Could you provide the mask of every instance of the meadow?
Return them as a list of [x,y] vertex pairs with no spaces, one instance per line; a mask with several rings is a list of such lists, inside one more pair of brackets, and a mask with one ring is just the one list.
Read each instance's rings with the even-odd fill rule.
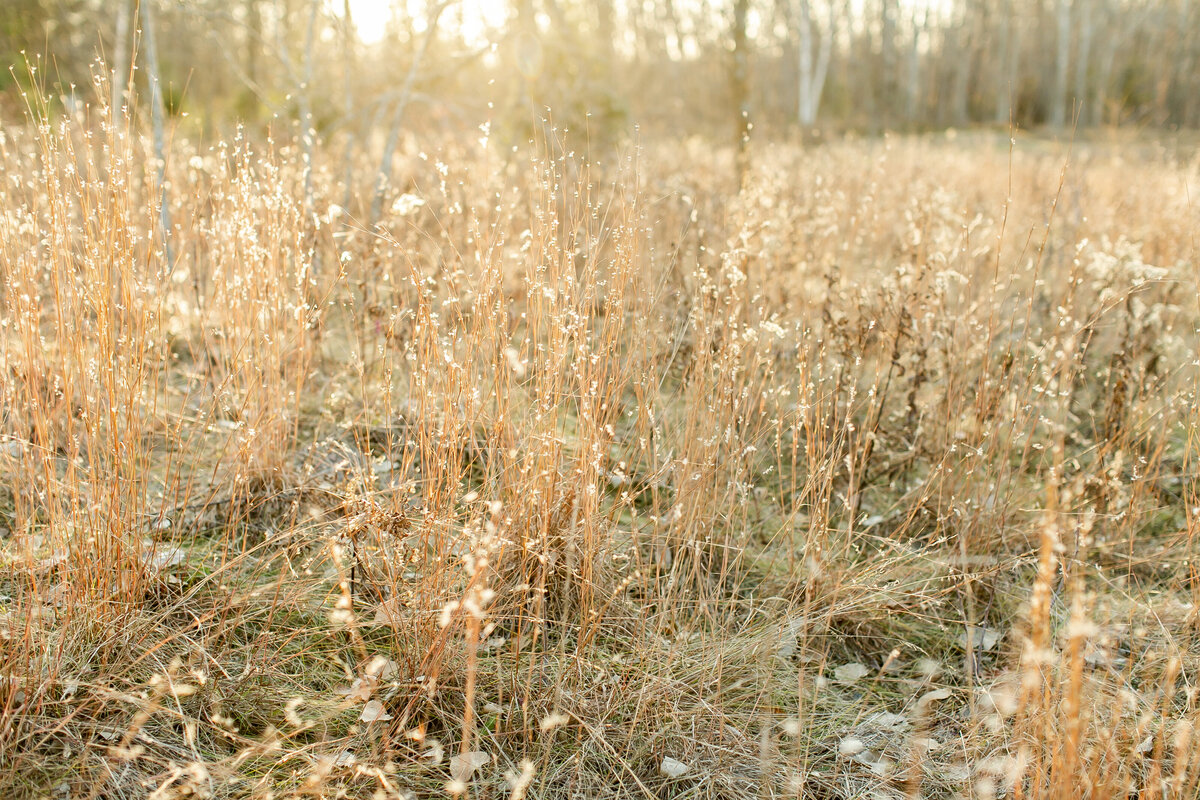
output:
[[1036,137],[988,131],[755,144],[740,182],[731,147],[657,135],[594,154],[584,133],[551,126],[517,144],[493,135],[402,139],[378,220],[370,219],[375,163],[345,162],[334,142],[312,148],[245,135],[202,146],[181,135],[169,141],[162,182],[149,140],[101,101],[64,115],[34,102],[28,124],[4,127],[0,148],[0,796],[16,798],[856,798],[1195,798],[1200,791],[1197,444],[1199,153],[1181,138]]

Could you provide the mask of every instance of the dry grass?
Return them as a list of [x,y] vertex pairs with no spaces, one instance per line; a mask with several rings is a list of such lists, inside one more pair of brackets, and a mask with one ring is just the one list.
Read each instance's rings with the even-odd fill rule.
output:
[[[1198,159],[1173,152],[999,143],[969,136],[762,147],[741,191],[729,184],[731,154],[697,141],[648,143],[621,159],[590,165],[555,136],[513,154],[467,139],[400,154],[389,215],[370,230],[319,152],[310,205],[296,148],[238,140],[200,151],[176,140],[168,162],[172,265],[165,262],[153,166],[142,140],[102,108],[68,119],[34,108],[40,124],[6,129],[0,148],[0,518],[4,576],[0,581],[0,794],[6,797],[508,797],[858,797],[1191,798],[1198,792],[1196,403]],[[366,163],[352,191],[372,186]]]

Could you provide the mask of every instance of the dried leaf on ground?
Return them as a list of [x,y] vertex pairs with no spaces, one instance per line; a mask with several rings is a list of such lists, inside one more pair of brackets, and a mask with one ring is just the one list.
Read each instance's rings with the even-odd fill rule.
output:
[[483,751],[472,751],[467,753],[455,755],[450,759],[449,766],[451,776],[454,780],[465,782],[469,780],[474,773],[491,761],[489,754]]
[[690,767],[685,763],[672,757],[663,757],[659,770],[661,774],[669,778],[677,778],[681,777],[689,771]]
[[363,722],[370,722],[390,720],[392,717],[380,701],[376,700],[371,700],[365,704],[361,713],[360,718]]
[[860,663],[854,662],[839,666],[834,671],[835,678],[838,682],[846,684],[851,684],[856,682],[869,674],[868,668]]

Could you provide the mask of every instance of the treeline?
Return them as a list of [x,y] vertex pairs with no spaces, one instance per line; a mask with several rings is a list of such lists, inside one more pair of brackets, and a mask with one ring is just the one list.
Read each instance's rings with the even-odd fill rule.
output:
[[141,0],[52,0],[5,0],[0,11],[0,54],[6,83],[34,81],[63,95],[90,82],[98,54],[117,68],[136,60],[139,87],[149,96],[144,27],[149,18],[157,29],[163,104],[170,114],[189,112],[194,125],[220,126],[231,119],[308,121],[320,136],[476,120],[488,102],[499,129],[515,130],[546,106],[565,124],[587,124],[594,136],[635,121],[708,134],[724,128],[831,128],[916,130],[971,125],[1200,127],[1200,3],[1193,0],[511,0],[502,13],[480,14],[480,0],[395,0],[387,28],[364,37],[353,0]]

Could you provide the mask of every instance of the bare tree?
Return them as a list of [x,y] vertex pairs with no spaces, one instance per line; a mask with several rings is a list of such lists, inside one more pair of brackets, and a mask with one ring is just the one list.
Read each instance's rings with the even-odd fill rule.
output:
[[130,28],[132,11],[131,4],[132,0],[118,0],[113,60],[112,65],[113,70],[111,106],[115,115],[125,104],[126,83],[131,70],[130,55]]
[[1056,0],[1056,31],[1057,35],[1055,53],[1054,71],[1049,116],[1049,124],[1057,129],[1063,127],[1066,121],[1066,112],[1070,50],[1071,0]]
[[911,125],[918,120],[920,110],[919,106],[921,93],[921,53],[926,34],[929,12],[927,7],[919,9],[914,3],[910,10],[909,24],[910,32],[905,85],[905,121]]
[[1089,82],[1090,70],[1091,48],[1094,31],[1094,16],[1091,2],[1082,2],[1077,13],[1079,27],[1078,42],[1078,50],[1075,62],[1074,101],[1079,108],[1079,120],[1088,120],[1090,111],[1089,99],[1090,91]]
[[883,112],[885,124],[890,124],[894,119],[894,112],[896,107],[897,91],[896,25],[897,5],[896,0],[879,0],[879,7],[882,62],[877,82],[882,98],[881,108]]
[[799,30],[799,89],[798,120],[803,127],[812,127],[815,123],[828,71],[836,29],[837,12],[831,2],[828,7],[828,28],[821,35],[817,54],[813,54],[813,31],[814,23],[810,0],[799,0],[799,8],[796,16]]
[[605,68],[611,75],[611,70],[615,56],[615,25],[613,0],[593,0],[592,4],[595,15],[597,27],[597,34],[601,52],[605,60]]
[[749,7],[749,0],[734,0],[732,33],[733,49],[731,80],[732,95],[736,118],[735,123],[737,155],[737,171],[740,184],[748,165],[748,145],[751,128],[749,100],[749,80],[747,22]]
[[347,127],[343,156],[343,208],[349,208],[352,193],[354,140],[353,129],[349,127],[354,111],[354,91],[356,68],[355,28],[350,0],[343,0],[342,19],[343,81],[343,122]]
[[391,170],[404,113],[412,98],[416,79],[429,46],[437,34],[439,21],[443,13],[451,3],[451,0],[441,0],[430,10],[426,23],[425,34],[414,54],[404,81],[399,91],[390,123],[382,157],[377,175],[370,213],[370,220],[372,224],[378,221],[381,213],[383,199],[391,179]]
[[[1200,6],[1196,0],[757,0],[508,0],[510,26],[489,44],[505,46],[468,67],[470,79],[440,81],[453,114],[481,105],[489,80],[496,80],[520,115],[552,105],[558,115],[592,111],[600,104],[650,121],[668,113],[681,125],[734,122],[739,151],[753,121],[809,127],[837,113],[846,123],[873,129],[901,122],[911,126],[980,122],[1067,125],[1075,102],[1081,126],[1133,120],[1143,124],[1200,124]],[[448,78],[468,61],[455,55],[453,66],[428,67],[445,41],[447,54],[469,45],[454,26],[442,25],[431,42],[425,30],[413,32],[399,55],[357,41],[349,0],[144,0],[153,4],[157,38],[177,75],[187,75],[187,99],[200,123],[217,129],[226,118],[265,119],[264,111],[296,123],[297,147],[310,165],[320,124],[340,116],[348,154],[365,139],[362,130],[373,124],[394,148],[393,124],[421,94],[406,78],[411,60]],[[54,30],[55,70],[64,85],[87,83],[96,27],[103,29],[112,75],[111,104],[118,107],[128,98],[133,60],[148,58],[133,30],[146,16],[134,0],[0,0],[0,58],[12,63],[44,46],[45,30]],[[712,108],[712,79],[730,80],[726,104]],[[430,19],[443,0],[422,0],[425,17]],[[311,203],[311,165],[306,168],[306,202]],[[168,94],[160,113],[169,117],[172,98]],[[322,76],[322,59],[339,62]],[[228,88],[236,81],[247,89],[234,95]],[[714,56],[731,52],[732,64]]]
[[316,133],[314,127],[312,109],[311,87],[314,69],[314,53],[315,37],[318,14],[323,0],[310,0],[305,49],[304,76],[299,95],[302,150],[303,154],[304,186],[305,211],[311,211],[313,203],[312,196],[312,155]]
[[1021,45],[1020,30],[1014,7],[1013,0],[998,0],[994,7],[998,19],[995,29],[999,43],[994,55],[993,108],[993,123],[1006,124],[1013,120],[1018,78],[1018,69]]
[[171,247],[171,237],[172,231],[168,192],[165,179],[166,160],[164,122],[164,107],[155,30],[154,0],[140,0],[141,19],[143,28],[142,35],[145,47],[147,75],[150,87],[153,142],[160,196],[160,223],[162,230],[164,253],[168,270],[173,270],[174,264]]
[[1178,12],[1177,30],[1182,34],[1180,45],[1181,54],[1177,62],[1177,83],[1178,93],[1181,98],[1179,113],[1181,123],[1185,125],[1195,125],[1200,123],[1196,113],[1200,106],[1197,102],[1197,94],[1200,94],[1200,84],[1197,66],[1197,45],[1200,40],[1200,20],[1193,20],[1196,5],[1193,0],[1180,0]]

